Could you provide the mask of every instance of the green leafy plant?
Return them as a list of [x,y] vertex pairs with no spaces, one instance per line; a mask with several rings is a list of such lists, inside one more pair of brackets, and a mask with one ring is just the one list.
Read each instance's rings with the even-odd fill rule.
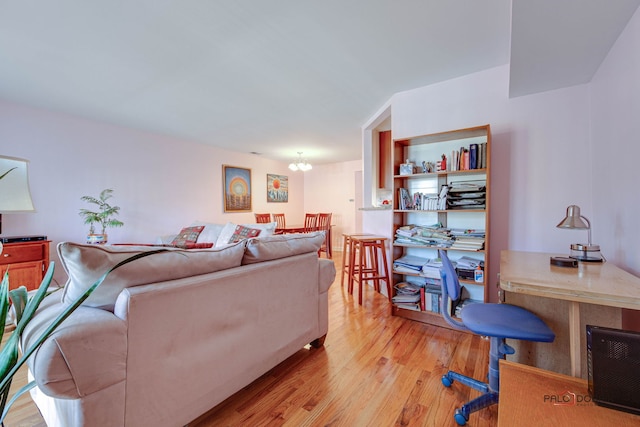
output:
[[97,198],[90,196],[82,196],[80,200],[97,205],[97,210],[81,209],[79,213],[84,219],[84,223],[90,225],[89,234],[95,234],[95,228],[94,224],[99,224],[101,228],[101,234],[105,234],[106,228],[111,227],[120,227],[125,224],[114,217],[119,214],[120,207],[111,205],[106,201],[111,198],[113,193],[113,189],[104,189]]
[[24,285],[9,292],[9,270],[7,270],[0,284],[0,319],[5,319],[12,303],[15,313],[16,327],[0,351],[0,424],[4,425],[4,420],[12,404],[23,394],[36,386],[35,381],[30,382],[15,393],[8,402],[10,388],[14,375],[27,360],[59,326],[67,318],[80,306],[107,277],[111,272],[122,266],[140,258],[167,251],[164,248],[134,255],[120,262],[109,269],[82,295],[59,314],[29,348],[23,348],[22,356],[19,356],[20,337],[28,324],[32,319],[45,296],[51,293],[48,289],[53,277],[54,269],[54,262],[50,263],[48,270],[39,287],[33,296],[29,296]]

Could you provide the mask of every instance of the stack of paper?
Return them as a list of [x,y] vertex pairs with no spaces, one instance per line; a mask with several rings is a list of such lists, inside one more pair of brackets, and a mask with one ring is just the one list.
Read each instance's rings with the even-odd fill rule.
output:
[[422,270],[422,266],[429,260],[428,259],[411,255],[406,255],[400,258],[399,258],[394,261],[393,266],[394,270],[398,272],[418,273]]

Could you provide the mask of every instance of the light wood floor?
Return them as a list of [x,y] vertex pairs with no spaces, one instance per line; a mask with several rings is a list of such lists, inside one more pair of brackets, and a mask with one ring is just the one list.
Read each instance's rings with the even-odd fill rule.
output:
[[[366,289],[363,307],[341,287],[339,274],[329,292],[329,331],[323,348],[304,348],[257,380],[190,424],[189,427],[230,426],[456,426],[453,416],[454,409],[479,394],[457,383],[447,390],[441,383],[441,377],[449,368],[479,379],[486,379],[489,343],[476,336],[390,316],[389,300],[370,288]],[[12,409],[6,423],[7,427],[44,426],[34,404],[27,401]],[[472,414],[468,426],[495,426],[497,422],[497,406]],[[338,265],[341,254],[335,253],[334,260]]]

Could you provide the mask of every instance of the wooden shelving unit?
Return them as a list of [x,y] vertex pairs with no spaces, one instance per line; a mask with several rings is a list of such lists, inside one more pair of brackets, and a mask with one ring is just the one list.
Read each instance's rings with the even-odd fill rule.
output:
[[[393,209],[392,234],[395,238],[398,228],[409,224],[427,226],[441,223],[444,228],[485,229],[484,249],[480,250],[472,250],[445,248],[453,261],[465,255],[484,261],[484,280],[481,284],[471,280],[459,280],[473,298],[484,302],[488,300],[489,254],[490,181],[491,137],[489,124],[477,127],[419,136],[393,141],[392,151]],[[485,181],[486,194],[484,208],[423,210],[417,209],[400,209],[400,188],[406,188],[412,195],[416,192],[438,194],[443,185],[448,185],[461,181]],[[484,167],[466,170],[440,170],[424,173],[400,174],[401,165],[409,161],[419,166],[423,162],[435,162],[440,160],[443,154],[447,156],[447,168],[451,167],[451,153],[463,147],[467,148],[472,144],[482,144],[486,144],[484,155]],[[391,258],[395,260],[407,254],[436,259],[439,247],[427,246],[419,244],[398,243],[393,241]],[[407,309],[392,305],[392,314],[414,320],[441,326],[448,326],[440,314],[427,309],[423,311]],[[392,281],[394,285],[410,277],[420,275],[393,270]]]

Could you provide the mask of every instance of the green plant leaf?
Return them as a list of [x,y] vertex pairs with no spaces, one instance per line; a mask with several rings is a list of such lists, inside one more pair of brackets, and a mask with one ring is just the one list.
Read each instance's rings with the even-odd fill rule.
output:
[[9,308],[9,296],[8,292],[9,286],[9,267],[7,269],[0,284],[0,319],[6,319]]
[[26,307],[28,300],[28,293],[25,286],[20,287],[9,291],[9,298],[13,307],[15,313],[16,319],[16,323],[18,323],[22,317],[23,312]]
[[15,402],[19,397],[36,386],[36,381],[31,381],[16,392],[12,397],[7,404],[6,400],[2,402],[2,406],[4,409],[0,417],[0,422],[3,422],[10,408]]

